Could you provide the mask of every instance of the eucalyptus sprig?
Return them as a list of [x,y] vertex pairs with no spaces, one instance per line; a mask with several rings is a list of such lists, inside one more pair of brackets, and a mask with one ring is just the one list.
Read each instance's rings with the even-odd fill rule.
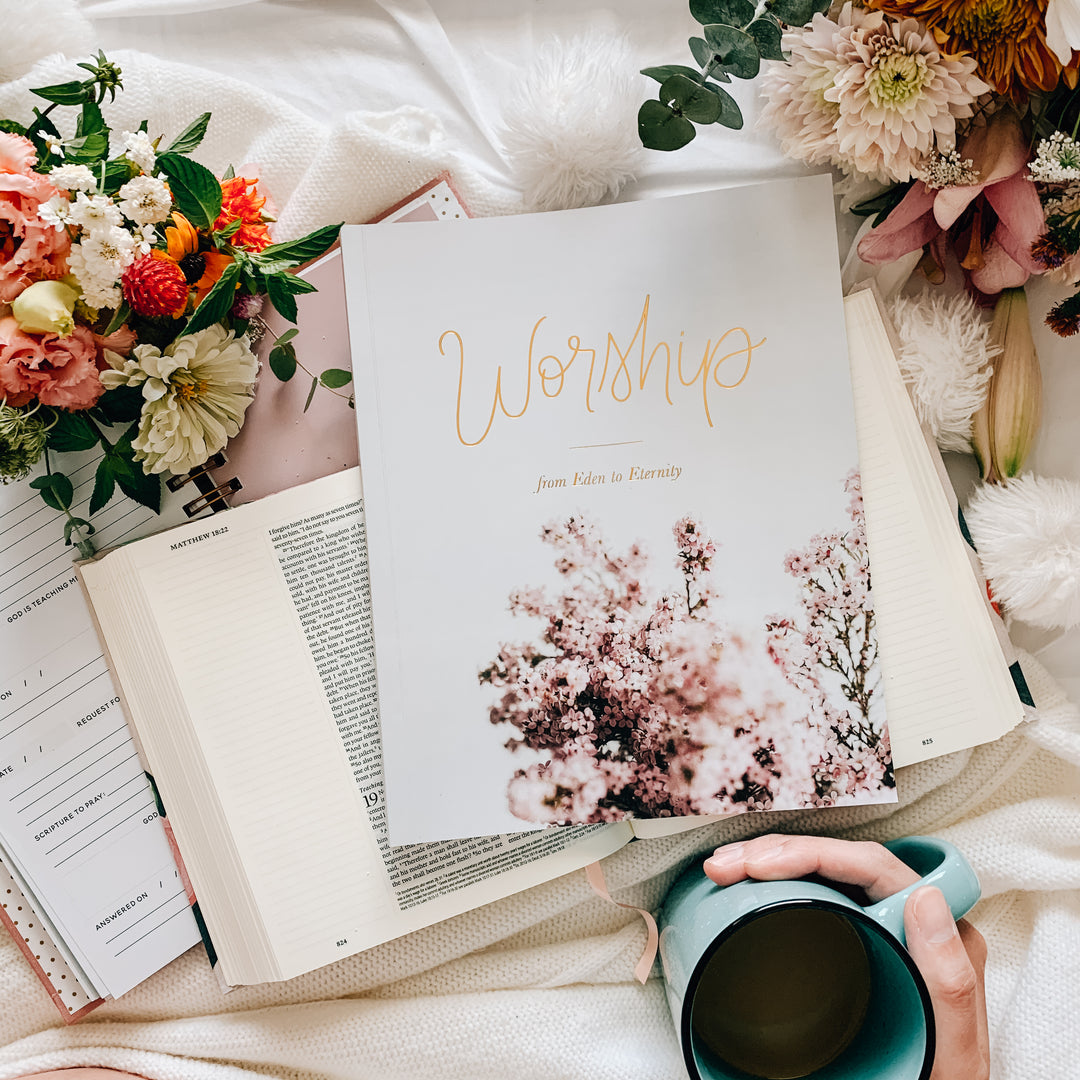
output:
[[830,7],[831,0],[758,0],[756,5],[748,0],[689,0],[690,13],[702,27],[702,35],[689,38],[689,47],[698,69],[679,64],[645,68],[641,73],[660,82],[658,98],[644,102],[638,112],[638,133],[645,148],[668,151],[680,149],[696,137],[696,125],[718,124],[736,130],[743,126],[743,116],[734,98],[720,84],[735,78],[749,80],[758,76],[761,60],[788,60],[781,47],[783,26],[801,26]]

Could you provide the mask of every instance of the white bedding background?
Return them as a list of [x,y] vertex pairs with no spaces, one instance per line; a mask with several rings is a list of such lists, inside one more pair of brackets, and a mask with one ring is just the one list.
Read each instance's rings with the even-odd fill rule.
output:
[[[71,78],[70,62],[48,53],[62,47],[75,60],[99,45],[124,66],[126,91],[108,113],[116,129],[149,116],[153,129],[175,132],[205,109],[215,114],[200,157],[211,168],[257,161],[279,207],[280,239],[331,220],[364,221],[448,166],[475,214],[511,212],[520,207],[519,191],[498,145],[503,103],[543,42],[593,29],[626,34],[639,65],[684,61],[692,24],[684,0],[383,0],[85,0],[77,13],[69,0],[0,0],[0,115],[27,115],[26,87]],[[10,940],[0,940],[0,1080],[49,1067],[110,1064],[159,1080],[230,1080],[242,1077],[569,1080],[674,1080],[683,1075],[659,979],[640,987],[631,976],[645,933],[636,917],[596,897],[578,873],[284,984],[242,989],[222,995],[198,949],[73,1028],[62,1027],[51,1003]],[[1027,662],[1041,717],[999,742],[899,772],[901,806],[738,818],[673,839],[634,843],[604,863],[615,897],[655,909],[678,870],[722,842],[773,828],[879,839],[920,832],[945,836],[966,852],[982,879],[984,896],[972,917],[990,943],[987,986],[996,1080],[1076,1076],[1080,1050],[1080,715],[1041,667]],[[676,155],[643,155],[639,179],[624,194],[637,198],[799,172],[764,136],[713,129]],[[1073,420],[1080,397],[1075,345],[1040,338],[1050,415],[1031,464],[1041,472],[1080,479]],[[1078,697],[1080,664],[1068,638],[1041,654],[1053,673]],[[655,85],[641,78],[641,97]]]

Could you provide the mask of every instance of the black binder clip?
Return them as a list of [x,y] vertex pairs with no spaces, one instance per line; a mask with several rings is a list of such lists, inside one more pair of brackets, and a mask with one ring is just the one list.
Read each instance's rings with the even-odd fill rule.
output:
[[182,507],[189,519],[208,509],[215,513],[229,508],[228,498],[243,488],[239,478],[233,477],[219,484],[209,471],[223,467],[227,462],[224,452],[218,452],[211,457],[201,466],[187,473],[169,478],[166,482],[168,489],[174,493],[191,481],[202,494]]

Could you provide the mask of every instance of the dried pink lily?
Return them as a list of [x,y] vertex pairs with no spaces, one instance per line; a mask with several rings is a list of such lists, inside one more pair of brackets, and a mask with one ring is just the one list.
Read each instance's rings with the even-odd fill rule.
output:
[[973,288],[990,297],[1004,289],[1022,286],[1030,275],[1045,269],[1031,257],[1031,245],[1045,229],[1045,218],[1035,187],[1027,177],[1028,145],[1016,113],[1007,108],[993,115],[985,126],[973,128],[959,147],[959,158],[970,161],[976,182],[935,188],[917,180],[886,220],[863,238],[857,251],[864,262],[872,264],[887,263],[921,247],[926,247],[925,268],[931,278],[943,278],[947,253],[951,249]]

